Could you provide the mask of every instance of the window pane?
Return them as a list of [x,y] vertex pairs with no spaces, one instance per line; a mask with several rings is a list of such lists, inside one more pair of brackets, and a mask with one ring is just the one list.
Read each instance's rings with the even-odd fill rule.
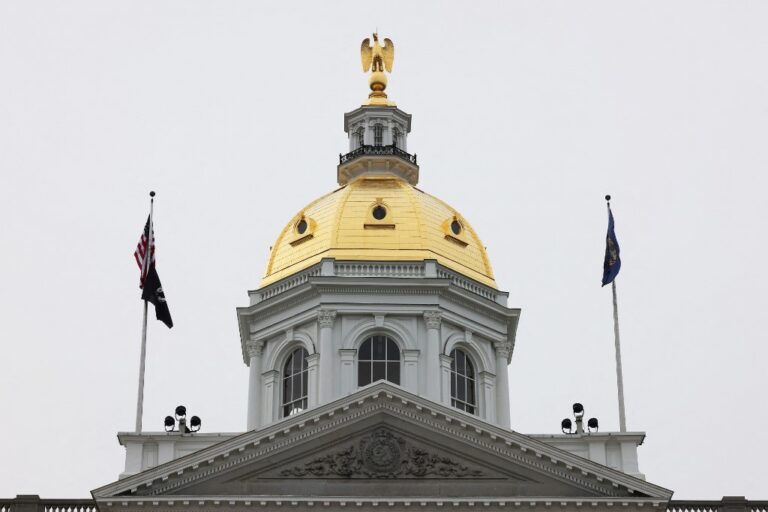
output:
[[301,364],[302,370],[307,370],[308,368],[308,363],[307,359],[308,357],[308,353],[305,349],[301,349]]
[[454,398],[456,397],[456,374],[453,372],[451,372],[451,378],[450,376],[451,385],[451,389],[450,394],[451,392],[451,397]]
[[359,360],[371,360],[371,339],[368,339],[361,345],[359,353]]
[[399,361],[397,362],[391,362],[387,363],[387,380],[396,384],[400,384],[400,365]]
[[304,349],[300,349],[293,352],[293,372],[296,373],[301,371],[302,364],[304,359],[303,355]]
[[373,362],[373,376],[372,378],[373,382],[387,378],[386,377],[386,363],[382,362]]
[[475,414],[475,408],[476,407],[467,405],[464,410],[469,413],[474,414]]
[[468,379],[467,382],[467,395],[466,402],[467,402],[474,405],[476,403],[475,396],[475,385],[473,380]]
[[286,362],[284,369],[284,376],[289,377],[292,373],[292,367],[293,355],[291,355]]
[[472,364],[468,357],[467,359],[466,357],[465,365],[466,363],[466,375],[471,378],[474,378],[474,369]]
[[358,386],[364,386],[371,383],[371,362],[359,362],[358,371]]
[[381,336],[375,336],[373,339],[373,360],[377,360],[382,361],[386,359],[385,355],[385,338]]
[[457,399],[463,401],[466,399],[465,386],[465,379],[462,375],[457,375],[457,381],[456,386],[457,396],[456,394]]
[[302,389],[301,374],[297,374],[292,377],[292,391],[293,393],[290,399],[292,401],[301,398],[301,394],[300,393]]
[[452,350],[450,354],[451,362],[451,371],[456,371],[456,349]]
[[292,400],[291,395],[291,380],[290,378],[286,378],[283,382],[283,403],[286,403],[291,401]]
[[400,353],[399,349],[397,345],[392,339],[386,338],[387,344],[387,360],[391,361],[400,360]]
[[461,351],[456,351],[456,368],[458,373],[463,374],[465,373],[465,356],[463,352]]
[[308,395],[308,372],[302,372],[301,376],[302,384],[302,397],[307,397]]

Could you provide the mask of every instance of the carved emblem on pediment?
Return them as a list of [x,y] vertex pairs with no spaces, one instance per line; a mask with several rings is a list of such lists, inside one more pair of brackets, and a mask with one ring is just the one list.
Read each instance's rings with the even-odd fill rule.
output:
[[352,445],[342,450],[315,458],[301,465],[282,470],[279,475],[284,476],[304,477],[308,476],[321,477],[337,476],[342,477],[375,478],[418,477],[434,476],[448,478],[481,477],[484,473],[478,469],[472,469],[445,456],[432,453],[427,450],[409,445],[406,440],[383,428],[379,428],[370,435],[362,439],[358,445]]

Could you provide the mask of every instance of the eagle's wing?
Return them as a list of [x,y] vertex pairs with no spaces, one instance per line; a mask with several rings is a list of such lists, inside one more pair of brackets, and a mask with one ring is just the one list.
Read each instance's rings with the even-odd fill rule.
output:
[[385,44],[382,48],[384,64],[387,71],[391,73],[393,65],[394,57],[394,43],[388,38],[384,39]]
[[370,40],[371,39],[367,38],[362,41],[361,48],[361,60],[364,73],[370,69],[372,61],[372,53],[373,49],[370,45]]

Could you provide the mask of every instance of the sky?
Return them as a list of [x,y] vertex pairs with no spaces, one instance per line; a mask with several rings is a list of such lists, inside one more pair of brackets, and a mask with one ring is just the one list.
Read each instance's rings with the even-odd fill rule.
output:
[[618,429],[611,292],[600,286],[606,226],[605,194],[611,194],[623,265],[617,280],[628,428],[648,433],[638,453],[647,480],[675,491],[675,499],[717,499],[726,494],[768,500],[766,425],[768,421],[766,366],[768,360],[766,238],[768,171],[768,3],[760,1],[480,1],[448,2],[60,1],[0,0],[0,399],[0,498],[32,493],[49,498],[90,497],[90,490],[115,480],[125,461],[115,433],[134,429],[142,306],[133,251],[148,214],[148,190],[157,191],[155,211],[158,268],[176,326],[170,331],[154,320],[149,324],[144,429],[162,431],[162,420],[180,403],[202,418],[204,432],[244,430],[248,368],[243,364],[235,312],[263,277],[270,246],[291,217],[314,198],[334,189],[338,153],[347,151],[342,116],[365,101],[368,81],[359,64],[359,43],[375,29],[395,42],[396,57],[387,92],[414,119],[408,149],[418,154],[422,189],[448,202],[470,221],[488,249],[497,282],[522,313],[510,372],[512,429],[524,433],[555,433],[577,400],[605,431]]

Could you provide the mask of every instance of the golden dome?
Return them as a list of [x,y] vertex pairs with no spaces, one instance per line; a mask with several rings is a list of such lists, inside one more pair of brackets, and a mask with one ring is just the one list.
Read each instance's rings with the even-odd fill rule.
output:
[[416,188],[400,177],[392,176],[361,176],[342,187],[312,202],[294,216],[278,237],[272,249],[265,276],[260,285],[262,287],[289,276],[318,263],[325,257],[339,260],[392,261],[421,261],[431,259],[450,269],[491,287],[497,288],[486,252],[479,238],[469,224],[457,211],[438,199]]

